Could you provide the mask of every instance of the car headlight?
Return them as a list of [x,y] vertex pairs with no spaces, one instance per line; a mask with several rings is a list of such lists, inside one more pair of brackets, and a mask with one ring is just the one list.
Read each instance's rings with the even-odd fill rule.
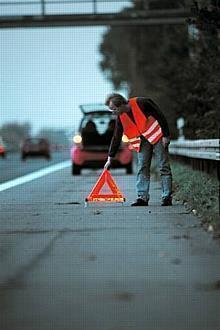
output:
[[79,135],[75,135],[73,138],[73,142],[77,144],[81,143],[82,141],[82,137]]
[[122,142],[127,143],[129,142],[129,139],[128,138],[124,133],[122,137]]

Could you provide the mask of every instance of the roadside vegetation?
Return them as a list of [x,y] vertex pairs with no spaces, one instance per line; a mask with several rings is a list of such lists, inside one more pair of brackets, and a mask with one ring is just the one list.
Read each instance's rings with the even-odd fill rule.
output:
[[1,126],[0,129],[0,135],[6,145],[7,151],[11,151],[13,152],[18,151],[20,150],[20,146],[24,139],[30,136],[31,136],[31,126],[29,123],[19,124],[21,123],[11,122],[13,123],[8,123]]
[[173,161],[172,162],[172,167],[174,186],[174,196],[175,200],[180,201],[185,204],[186,208],[191,211],[198,216],[200,220],[202,225],[208,230],[214,232],[214,237],[220,238],[220,224],[219,201],[219,184],[218,179],[200,171],[192,170],[190,166]]
[[[22,143],[26,138],[33,137],[31,124],[27,123],[19,123],[14,122],[5,124],[0,127],[0,136],[3,140],[3,141],[6,146],[7,151],[14,152],[20,151],[20,147]],[[66,134],[65,129],[42,128],[35,136],[48,139],[50,144],[68,146],[69,142]]]
[[[175,201],[184,205],[187,211],[191,212],[198,217],[198,220],[205,230],[207,230],[213,233],[214,238],[220,238],[220,189],[219,182],[217,178],[206,173],[192,169],[190,165],[183,164],[177,161],[171,160],[171,164],[173,179],[173,197]],[[152,159],[151,173],[155,180],[160,180],[160,176],[155,158]]]
[[[220,110],[219,76],[220,68],[220,40],[219,27],[205,22],[207,24],[201,24],[201,20],[190,25],[186,24],[181,26],[147,26],[110,27],[104,35],[100,48],[101,57],[100,67],[106,77],[113,85],[115,90],[127,90],[129,96],[149,96],[157,102],[165,114],[169,124],[172,139],[176,138],[178,134],[176,126],[176,119],[182,116],[185,120],[184,134],[187,139],[219,138],[218,122]],[[145,0],[150,9],[161,9],[190,7],[194,1],[188,0],[169,1],[171,0],[158,1]],[[198,0],[199,8],[211,8],[217,4],[216,0]],[[134,1],[134,6],[138,7],[138,1]],[[134,10],[128,8],[124,11]]]

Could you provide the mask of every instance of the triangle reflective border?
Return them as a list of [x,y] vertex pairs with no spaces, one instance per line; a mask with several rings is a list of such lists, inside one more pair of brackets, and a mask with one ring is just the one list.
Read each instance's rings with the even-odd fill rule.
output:
[[[110,173],[108,170],[104,170],[97,181],[91,192],[87,198],[86,197],[85,202],[118,202],[122,203],[125,202],[125,199],[121,192]],[[112,192],[112,194],[106,194],[100,193],[101,190],[105,183],[107,184]]]

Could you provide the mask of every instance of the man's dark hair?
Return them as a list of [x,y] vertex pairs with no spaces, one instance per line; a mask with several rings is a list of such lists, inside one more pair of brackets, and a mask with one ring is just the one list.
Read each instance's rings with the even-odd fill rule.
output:
[[109,106],[110,102],[111,100],[115,106],[118,107],[124,104],[127,104],[128,103],[127,99],[120,94],[116,93],[111,93],[113,94],[109,94],[106,99],[105,104],[107,106]]

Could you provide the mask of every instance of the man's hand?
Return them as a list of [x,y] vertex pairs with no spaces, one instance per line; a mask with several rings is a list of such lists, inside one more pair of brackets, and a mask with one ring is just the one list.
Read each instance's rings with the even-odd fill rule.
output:
[[170,143],[170,138],[168,137],[162,137],[162,143],[165,149],[166,148],[167,148]]
[[104,166],[104,169],[108,170],[112,164],[112,161],[113,157],[108,157],[107,161]]

